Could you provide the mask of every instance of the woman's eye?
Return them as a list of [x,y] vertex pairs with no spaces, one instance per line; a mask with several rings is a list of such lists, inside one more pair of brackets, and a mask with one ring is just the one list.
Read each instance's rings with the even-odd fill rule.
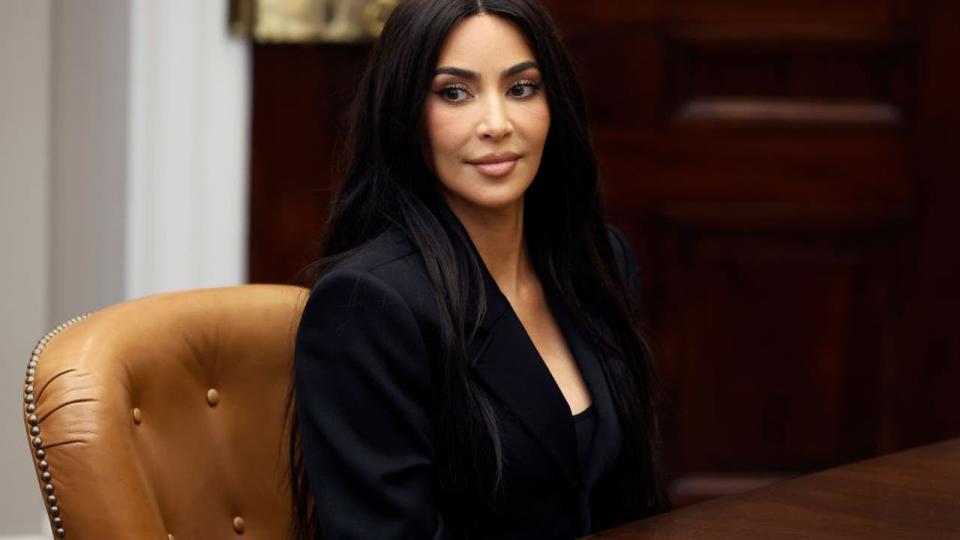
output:
[[461,102],[467,99],[468,95],[469,95],[466,89],[461,87],[452,86],[441,89],[438,93],[445,100],[452,102]]
[[526,98],[535,94],[539,89],[539,85],[532,81],[520,81],[511,87],[508,92],[511,97],[520,98]]

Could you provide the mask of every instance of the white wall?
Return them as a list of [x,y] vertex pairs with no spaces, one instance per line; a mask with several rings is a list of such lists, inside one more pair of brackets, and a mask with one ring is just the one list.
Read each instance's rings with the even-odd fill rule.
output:
[[227,2],[184,0],[134,0],[131,18],[131,79],[128,158],[130,163],[126,265],[128,295],[135,297],[162,291],[244,282],[246,278],[247,157],[249,113],[249,63],[246,43],[226,37]]
[[226,35],[226,0],[197,2],[193,0],[109,0],[58,2],[47,0],[0,0],[0,295],[0,404],[0,496],[0,540],[24,540],[49,535],[22,425],[22,387],[28,351],[47,329],[70,317],[129,298],[169,290],[242,283],[246,280],[247,172],[249,73],[247,45]]
[[100,308],[123,299],[125,291],[125,198],[127,179],[127,161],[125,149],[128,134],[126,121],[129,86],[128,52],[129,40],[127,32],[130,8],[126,0],[98,0],[94,2],[55,2],[53,8],[53,63],[52,179],[51,322],[65,320],[82,313]]
[[23,535],[39,533],[42,517],[41,499],[32,468],[21,415],[23,386],[29,351],[48,325],[48,270],[49,197],[50,95],[51,4],[49,0],[0,0],[0,158],[0,479],[0,535]]

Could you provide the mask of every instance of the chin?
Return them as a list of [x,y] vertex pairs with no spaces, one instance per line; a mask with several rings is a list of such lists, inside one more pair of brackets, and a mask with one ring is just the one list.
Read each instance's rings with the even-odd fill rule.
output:
[[467,206],[490,211],[510,209],[522,201],[527,186],[505,185],[499,186],[489,186],[470,192],[452,192],[452,204],[458,206]]

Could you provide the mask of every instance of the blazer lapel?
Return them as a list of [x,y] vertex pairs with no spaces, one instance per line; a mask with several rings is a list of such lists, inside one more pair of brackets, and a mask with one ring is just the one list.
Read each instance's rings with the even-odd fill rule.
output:
[[486,310],[476,335],[468,351],[473,359],[472,367],[488,388],[540,444],[571,483],[578,480],[580,467],[577,455],[576,436],[568,405],[555,381],[512,308],[481,261],[480,263],[484,286],[483,296],[486,301]]
[[594,450],[584,475],[589,478],[596,478],[616,460],[623,437],[622,429],[610,389],[611,385],[605,369],[605,355],[599,346],[588,338],[579,328],[570,309],[554,287],[545,285],[552,312],[565,337],[571,352],[577,362],[591,395],[592,404],[597,416],[597,440],[609,441],[601,447],[611,449],[603,455]]

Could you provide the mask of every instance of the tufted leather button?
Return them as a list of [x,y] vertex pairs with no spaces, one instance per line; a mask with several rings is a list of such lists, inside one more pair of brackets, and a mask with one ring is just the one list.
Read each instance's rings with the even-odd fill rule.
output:
[[136,425],[140,425],[142,418],[142,414],[140,409],[135,407],[132,412],[132,414],[133,420]]
[[207,391],[206,398],[209,405],[212,407],[217,405],[219,401],[219,393],[216,389],[212,388]]
[[233,528],[237,534],[243,534],[245,530],[245,525],[244,521],[242,517],[237,516],[233,520]]

